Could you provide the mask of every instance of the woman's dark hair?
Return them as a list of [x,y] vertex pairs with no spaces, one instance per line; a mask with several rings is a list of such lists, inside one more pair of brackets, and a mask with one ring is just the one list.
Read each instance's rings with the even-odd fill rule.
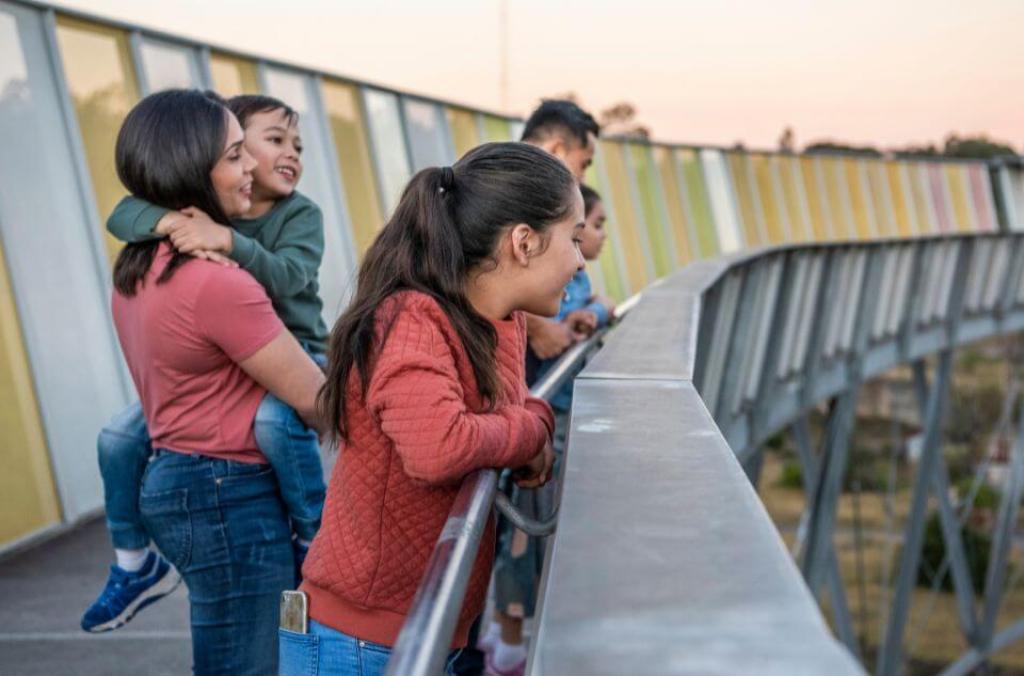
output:
[[297,123],[299,116],[298,112],[282,101],[274,97],[262,95],[238,95],[227,100],[226,105],[237,118],[243,129],[247,127],[250,117],[255,114],[277,110],[281,110],[289,125]]
[[451,167],[424,169],[415,175],[405,189],[396,210],[365,255],[360,268],[355,298],[333,328],[328,349],[329,365],[326,381],[318,396],[318,412],[332,434],[346,438],[345,414],[346,394],[353,367],[357,371],[363,397],[371,380],[375,341],[375,310],[396,291],[409,289],[428,294],[438,302],[456,329],[471,363],[479,391],[489,407],[494,407],[500,388],[495,366],[496,331],[492,323],[475,311],[466,296],[465,287],[470,272],[479,265],[493,262],[496,246],[507,226],[524,223],[540,233],[569,214],[577,184],[567,168],[557,158],[531,145],[520,143],[491,143],[476,147]]
[[[195,205],[218,223],[229,223],[218,198],[210,174],[223,153],[227,130],[227,110],[222,99],[214,92],[178,89],[164,91],[147,96],[130,111],[120,129],[115,148],[116,169],[120,180],[132,195],[160,207],[175,210]],[[151,265],[161,239],[125,245],[117,259],[113,274],[115,289],[123,295],[133,297]],[[189,260],[189,256],[175,252],[170,262],[157,280],[158,285],[168,281],[178,266]]]
[[602,201],[600,194],[592,188],[584,184],[580,184],[580,190],[583,198],[584,206],[584,211],[585,217],[589,216],[593,208],[597,203]]

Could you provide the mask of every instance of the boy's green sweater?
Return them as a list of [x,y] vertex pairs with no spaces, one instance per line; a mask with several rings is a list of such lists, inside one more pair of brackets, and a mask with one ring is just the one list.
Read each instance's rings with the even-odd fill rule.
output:
[[[266,215],[252,219],[237,219],[232,221],[233,246],[229,257],[250,273],[266,290],[278,315],[293,335],[311,351],[322,353],[326,350],[327,329],[321,315],[323,302],[319,296],[318,273],[324,250],[323,220],[321,212],[314,202],[297,192],[279,201]],[[157,223],[169,211],[129,195],[120,201],[107,221],[107,229],[116,238],[125,242],[138,242],[160,237],[153,232]]]

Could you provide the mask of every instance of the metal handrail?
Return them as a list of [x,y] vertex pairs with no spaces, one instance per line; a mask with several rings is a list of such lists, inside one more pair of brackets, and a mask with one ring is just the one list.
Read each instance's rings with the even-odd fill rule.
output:
[[[494,469],[483,469],[470,474],[463,482],[430,558],[424,576],[393,650],[386,672],[387,676],[431,676],[442,672],[447,658],[471,571],[488,518],[499,494],[497,488],[499,472]],[[532,396],[547,400],[572,376],[575,369],[599,344],[607,328],[568,349],[552,368],[530,392]],[[539,522],[524,516],[505,497],[498,502],[499,508],[511,522],[529,532],[545,535],[552,533],[557,512],[546,522]],[[615,317],[621,320],[638,301],[641,294],[636,294],[616,307]]]

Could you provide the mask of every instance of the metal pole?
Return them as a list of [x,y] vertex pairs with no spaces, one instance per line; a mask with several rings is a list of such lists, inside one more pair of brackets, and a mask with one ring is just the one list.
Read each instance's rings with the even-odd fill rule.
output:
[[929,395],[925,423],[925,435],[918,473],[915,483],[900,562],[892,609],[886,628],[884,641],[879,652],[876,673],[880,676],[894,676],[898,673],[902,658],[902,645],[903,633],[909,610],[910,596],[916,577],[922,543],[927,499],[938,459],[939,441],[941,434],[941,423],[948,399],[948,387],[953,361],[951,349],[941,351],[935,382]]

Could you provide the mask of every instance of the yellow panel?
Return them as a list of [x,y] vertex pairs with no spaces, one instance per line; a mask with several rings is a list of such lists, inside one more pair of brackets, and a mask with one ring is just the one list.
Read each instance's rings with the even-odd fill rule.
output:
[[827,196],[822,194],[819,185],[817,169],[815,158],[806,156],[799,159],[801,173],[811,224],[812,237],[817,241],[829,241],[832,237],[828,225],[829,217],[824,201]]
[[373,241],[383,224],[367,139],[366,127],[355,86],[332,80],[324,79],[322,83],[323,101],[331,128],[341,171],[357,254],[360,258]]
[[805,242],[812,240],[812,233],[807,230],[808,225],[805,221],[804,212],[801,206],[799,176],[799,160],[792,156],[781,156],[774,158],[779,172],[784,200],[785,213],[791,225],[791,239],[796,242]]
[[[57,37],[68,86],[77,118],[100,218],[103,222],[126,192],[117,176],[114,161],[114,150],[117,136],[124,118],[139,99],[139,91],[132,65],[127,34],[122,31],[66,17],[57,17]],[[122,245],[103,229],[107,250],[112,263]]]
[[484,142],[507,142],[512,140],[511,126],[508,120],[491,115],[483,114],[483,132],[485,136]]
[[626,168],[622,144],[601,140],[602,152],[605,163],[612,200],[612,205],[627,266],[627,274],[632,289],[639,290],[647,286],[649,279],[636,216],[636,207],[633,203],[628,175]]
[[747,170],[748,157],[744,154],[733,152],[725,153],[740,210],[740,216],[747,246],[752,248],[765,245],[758,228],[754,200]]
[[895,216],[890,205],[884,198],[888,191],[888,185],[885,164],[882,160],[865,160],[865,170],[871,194],[871,204],[874,210],[876,227],[879,235],[885,237],[893,237],[899,234]]
[[215,91],[227,98],[245,94],[259,94],[261,91],[255,63],[247,60],[219,53],[212,53],[210,57],[210,69]]
[[477,126],[475,113],[465,109],[448,107],[447,114],[457,156],[460,157],[473,148],[480,144],[479,132]]
[[781,219],[780,207],[777,203],[773,182],[771,162],[769,156],[760,154],[754,154],[749,157],[753,168],[767,233],[769,244],[779,244],[787,242],[787,234]]
[[902,167],[900,163],[891,161],[885,163],[886,177],[888,181],[896,227],[896,234],[904,237],[916,235],[910,213],[912,196],[907,195],[904,190],[904,182],[901,177]]
[[847,218],[844,202],[844,192],[845,180],[844,169],[840,159],[834,158],[822,158],[821,165],[824,179],[829,210],[829,216],[836,239],[849,240],[855,237]]
[[850,197],[851,207],[853,214],[856,239],[870,239],[875,236],[868,213],[869,206],[866,200],[864,187],[861,178],[859,161],[851,158],[842,158],[845,177]]
[[671,149],[660,146],[653,146],[654,159],[658,170],[671,227],[674,235],[676,260],[678,266],[684,265],[695,259],[690,244],[690,233],[692,229],[692,225],[688,220],[679,191],[679,178],[676,171]]
[[5,263],[4,252],[0,246],[0,431],[0,497],[0,546],[60,521],[60,514],[38,407]]
[[921,163],[908,164],[908,171],[914,208],[916,214],[920,234],[933,234],[938,231],[938,227],[932,216],[932,212],[928,207],[931,194],[925,191],[928,179],[927,172],[927,166]]
[[970,232],[975,229],[969,206],[968,188],[966,170],[963,166],[951,164],[945,164],[946,182],[949,188],[953,210],[954,224],[954,230],[965,232]]

